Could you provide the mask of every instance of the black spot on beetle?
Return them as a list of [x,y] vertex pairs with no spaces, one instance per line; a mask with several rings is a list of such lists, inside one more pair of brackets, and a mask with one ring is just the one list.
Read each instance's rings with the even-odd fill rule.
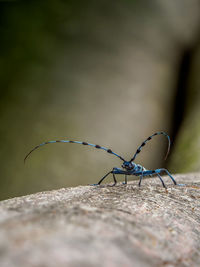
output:
[[151,135],[150,138],[149,136],[147,140],[151,140],[152,139]]
[[98,145],[95,145],[95,147],[99,149],[100,148],[102,147]]
[[113,153],[111,149],[108,149],[107,152],[109,153]]
[[88,143],[86,142],[82,142],[83,145],[88,145]]

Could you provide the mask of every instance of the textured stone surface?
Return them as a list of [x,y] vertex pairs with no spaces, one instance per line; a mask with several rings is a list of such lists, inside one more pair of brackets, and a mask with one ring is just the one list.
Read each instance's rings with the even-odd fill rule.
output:
[[168,178],[164,177],[168,187],[167,191],[161,187],[159,179],[155,178],[144,180],[141,189],[137,185],[138,181],[132,181],[126,186],[120,184],[115,187],[105,185],[98,187],[82,186],[39,193],[7,200],[0,202],[0,267],[15,266],[101,266],[200,266],[200,211],[200,173],[193,174],[175,175],[176,179],[180,184],[185,182],[186,186],[173,186]]

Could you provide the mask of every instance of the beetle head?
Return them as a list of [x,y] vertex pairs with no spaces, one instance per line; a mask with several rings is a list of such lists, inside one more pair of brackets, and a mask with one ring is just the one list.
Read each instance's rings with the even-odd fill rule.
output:
[[136,164],[134,162],[124,161],[122,165],[122,169],[123,168],[127,170],[131,170],[135,168]]

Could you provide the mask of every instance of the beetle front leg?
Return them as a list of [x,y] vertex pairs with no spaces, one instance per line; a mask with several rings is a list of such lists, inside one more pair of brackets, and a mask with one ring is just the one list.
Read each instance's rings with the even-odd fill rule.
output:
[[[111,173],[113,172],[111,171],[109,172],[101,178],[101,180],[96,184],[92,184],[93,186],[100,185],[105,178]],[[115,178],[115,180],[116,180],[116,179]]]

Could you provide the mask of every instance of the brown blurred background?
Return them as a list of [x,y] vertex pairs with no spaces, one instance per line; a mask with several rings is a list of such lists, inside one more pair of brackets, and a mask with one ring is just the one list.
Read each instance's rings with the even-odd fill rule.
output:
[[168,161],[163,161],[167,143],[163,136],[156,137],[143,149],[136,162],[142,164],[147,168],[167,167],[173,173],[200,170],[200,124],[199,120],[200,108],[200,80],[199,76],[200,66],[200,0],[154,0],[150,1],[140,0],[60,1],[0,1],[0,145],[0,199],[27,194],[39,191],[98,182],[100,178],[114,166],[121,166],[121,160],[95,148],[72,144],[52,144],[41,148],[33,153],[24,167],[23,157],[35,146],[47,140],[67,139],[84,141],[106,146],[127,159],[131,157],[143,140],[156,131],[165,131],[172,137],[172,148]]

